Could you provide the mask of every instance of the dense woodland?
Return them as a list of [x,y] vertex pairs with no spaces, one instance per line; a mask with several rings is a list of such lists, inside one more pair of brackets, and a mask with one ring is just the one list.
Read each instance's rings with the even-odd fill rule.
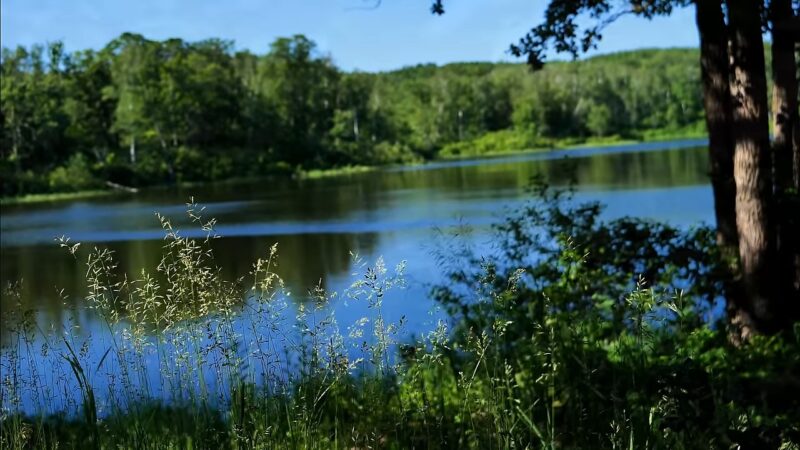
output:
[[686,49],[634,51],[569,62],[552,63],[535,74],[522,64],[462,63],[440,67],[430,64],[381,73],[348,72],[338,69],[333,58],[318,51],[312,41],[301,35],[276,40],[266,55],[236,50],[231,42],[216,39],[190,43],[177,39],[153,41],[136,34],[124,34],[99,51],[88,50],[68,53],[61,43],[2,51],[2,196],[103,188],[107,181],[127,186],[261,176],[277,172],[419,161],[436,157],[527,149],[594,138],[613,139],[703,132],[703,112],[698,51]]

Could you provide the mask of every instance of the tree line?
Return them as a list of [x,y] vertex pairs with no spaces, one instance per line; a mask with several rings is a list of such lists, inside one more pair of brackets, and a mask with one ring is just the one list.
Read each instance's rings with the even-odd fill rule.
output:
[[430,64],[377,73],[343,71],[309,39],[300,35],[275,40],[266,54],[235,50],[232,42],[214,39],[191,43],[176,38],[158,42],[127,32],[98,50],[67,52],[61,42],[2,50],[2,123],[0,172],[3,197],[40,192],[71,191],[103,186],[106,181],[127,186],[246,177],[308,169],[409,162],[462,153],[478,139],[493,149],[515,150],[552,144],[560,139],[636,138],[649,131],[702,129],[703,106],[696,49],[646,50],[608,55],[580,61],[555,63],[532,75],[522,64],[463,63],[438,66]]

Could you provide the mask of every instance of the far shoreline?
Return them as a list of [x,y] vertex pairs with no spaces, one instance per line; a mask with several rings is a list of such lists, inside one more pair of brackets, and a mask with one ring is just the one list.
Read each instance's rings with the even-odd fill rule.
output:
[[[285,177],[308,180],[349,176],[391,168],[421,166],[429,163],[475,159],[479,159],[563,150],[573,150],[589,148],[601,148],[622,145],[632,145],[657,142],[677,141],[691,139],[700,139],[708,137],[705,133],[677,133],[673,135],[666,133],[652,138],[635,139],[625,138],[590,138],[578,143],[560,144],[557,140],[551,146],[535,147],[519,150],[509,150],[453,155],[440,156],[423,162],[392,165],[363,165],[347,166],[325,169],[313,169],[283,174],[272,174],[261,177],[231,178],[223,180],[203,182],[180,182],[169,184],[136,187],[139,191],[148,189],[170,187],[187,187],[203,185],[235,184],[251,181]],[[93,189],[84,191],[29,194],[21,196],[0,198],[0,206],[7,206],[65,202],[73,200],[120,196],[136,196],[136,193],[124,192],[113,189]],[[573,142],[576,138],[567,138],[560,142]]]

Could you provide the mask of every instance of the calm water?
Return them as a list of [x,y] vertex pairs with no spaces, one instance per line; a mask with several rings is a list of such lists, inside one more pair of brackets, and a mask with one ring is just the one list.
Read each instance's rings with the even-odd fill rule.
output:
[[[206,208],[206,215],[216,217],[222,239],[215,241],[216,258],[228,278],[247,274],[256,258],[265,256],[270,245],[279,243],[279,272],[298,299],[318,282],[331,291],[340,291],[352,282],[353,262],[350,252],[355,252],[369,262],[382,255],[389,266],[407,259],[408,286],[384,304],[390,320],[406,315],[410,333],[429,327],[432,304],[427,297],[427,285],[440,277],[432,252],[447,232],[465,223],[474,229],[469,239],[480,248],[489,248],[490,225],[526,199],[525,189],[531,177],[542,172],[561,185],[567,182],[562,170],[573,163],[577,171],[579,198],[603,201],[608,217],[628,215],[648,217],[683,225],[713,221],[712,197],[708,183],[705,141],[693,140],[520,155],[488,159],[442,162],[416,167],[404,167],[344,177],[313,180],[286,180],[177,189],[150,190],[134,195],[3,208],[0,239],[2,283],[23,279],[23,303],[40,310],[39,323],[60,323],[64,318],[64,306],[54,293],[63,287],[72,302],[81,302],[85,267],[53,243],[54,236],[66,235],[86,246],[106,246],[114,250],[123,270],[138,273],[141,268],[154,269],[159,261],[163,234],[153,213],[158,211],[182,226],[182,234],[199,236],[201,232],[188,226],[184,213],[186,202],[192,196]],[[349,323],[363,313],[358,305],[336,306],[340,323]],[[98,327],[89,316],[83,318],[82,328],[90,331]],[[12,307],[5,298],[3,309]]]

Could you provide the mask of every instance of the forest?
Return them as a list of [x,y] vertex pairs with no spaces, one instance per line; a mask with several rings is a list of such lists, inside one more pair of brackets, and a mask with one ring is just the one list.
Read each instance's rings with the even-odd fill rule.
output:
[[[541,21],[509,48],[528,64],[474,63],[419,65],[376,74],[344,70],[304,35],[277,39],[263,56],[237,49],[231,41],[155,41],[127,32],[97,51],[68,52],[61,43],[2,51],[2,199],[27,195],[168,185],[103,199],[9,205],[3,209],[2,262],[17,271],[0,272],[0,448],[185,449],[729,449],[800,449],[800,116],[798,106],[800,3],[796,0],[548,0]],[[604,27],[626,15],[647,21],[692,6],[699,45],[693,49],[640,50],[586,57],[601,41]],[[585,145],[595,148],[458,160],[485,155]],[[403,164],[352,176],[309,179],[321,174]],[[601,149],[600,144],[663,139],[671,141]],[[441,15],[456,2],[430,0],[430,12]],[[550,61],[553,52],[574,58]],[[311,281],[295,287],[289,277]]]
[[178,39],[155,41],[127,32],[100,49],[68,52],[60,42],[30,48],[2,49],[2,160],[0,164],[3,197],[104,188],[109,184],[129,187],[256,177],[309,170],[419,162],[436,158],[514,151],[598,141],[634,140],[704,134],[702,97],[697,49],[641,50],[606,55],[570,62],[554,62],[534,74],[524,64],[486,63],[426,64],[377,74],[337,69],[334,58],[319,51],[313,41],[301,35],[275,40],[265,55],[235,49],[233,42],[214,39],[191,43]]

